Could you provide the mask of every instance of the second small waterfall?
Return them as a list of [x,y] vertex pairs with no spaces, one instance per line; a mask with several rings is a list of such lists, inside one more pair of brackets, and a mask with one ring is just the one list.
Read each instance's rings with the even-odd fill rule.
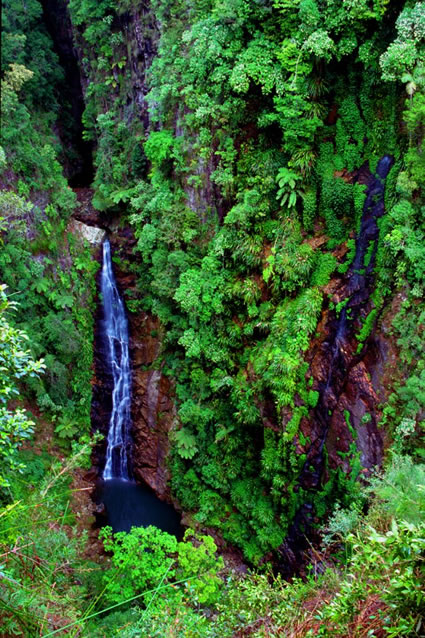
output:
[[109,240],[105,240],[103,244],[103,259],[101,277],[101,290],[103,301],[104,320],[103,325],[103,336],[108,354],[108,361],[113,382],[112,401],[112,409],[109,424],[107,439],[106,461],[103,476],[103,480],[118,479],[130,480],[130,475],[128,454],[131,444],[131,376],[129,356],[129,335],[127,318],[123,301],[118,291],[112,265]]

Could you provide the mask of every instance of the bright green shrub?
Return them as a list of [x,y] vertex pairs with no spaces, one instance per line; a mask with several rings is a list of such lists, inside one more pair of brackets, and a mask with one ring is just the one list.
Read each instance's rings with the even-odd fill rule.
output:
[[415,464],[410,457],[393,454],[383,474],[372,480],[370,484],[369,492],[375,495],[378,500],[376,507],[384,512],[386,516],[405,521],[412,525],[420,525],[425,517],[425,493],[423,488],[425,477],[425,464]]
[[175,573],[174,559],[169,556],[177,551],[177,541],[174,537],[154,527],[133,527],[130,533],[118,532],[113,535],[110,527],[103,527],[99,535],[103,540],[105,549],[112,552],[112,566],[104,576],[106,599],[112,602],[121,602],[129,600],[139,594],[160,584],[162,578],[173,578]]
[[184,542],[178,542],[178,552],[176,578],[180,579],[185,578],[185,594],[193,605],[215,605],[219,598],[223,583],[217,573],[225,566],[222,557],[216,558],[217,546],[211,536],[195,534],[193,530],[189,529],[185,531]]
[[8,409],[9,402],[20,398],[19,385],[26,377],[36,376],[44,371],[45,367],[42,359],[37,361],[33,359],[28,348],[28,337],[26,333],[13,327],[6,316],[7,311],[11,312],[16,307],[15,303],[8,300],[5,292],[6,286],[2,285],[0,289],[0,456],[2,460],[2,475],[0,475],[0,487],[8,486],[8,482],[3,474],[7,471],[22,471],[23,467],[19,460],[18,451],[24,441],[30,438],[33,433],[34,422],[29,419],[25,411],[19,408],[12,410]]

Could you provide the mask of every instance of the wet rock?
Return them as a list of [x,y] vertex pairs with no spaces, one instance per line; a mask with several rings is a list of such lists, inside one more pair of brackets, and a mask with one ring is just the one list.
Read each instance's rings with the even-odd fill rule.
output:
[[[360,170],[359,177],[368,187],[359,233],[356,239],[356,250],[353,262],[345,275],[337,278],[335,283],[327,287],[334,306],[325,309],[317,330],[320,336],[313,341],[307,359],[310,365],[308,376],[313,379],[313,389],[319,392],[318,403],[310,416],[302,420],[300,428],[306,442],[302,445],[296,440],[297,452],[306,454],[306,460],[298,478],[298,487],[312,493],[320,491],[324,483],[328,480],[327,469],[342,468],[347,475],[351,470],[350,463],[355,449],[358,453],[362,467],[367,471],[381,463],[383,450],[383,439],[377,426],[380,399],[374,387],[378,387],[382,398],[382,387],[380,380],[384,372],[388,349],[373,331],[365,343],[359,345],[357,336],[373,307],[374,271],[377,241],[379,234],[378,220],[384,213],[384,180],[392,164],[392,158],[385,156],[378,164],[377,175],[373,176],[365,165]],[[281,569],[291,569],[292,565],[302,562],[303,546],[306,536],[311,540],[314,535],[314,512],[307,509],[309,503],[305,502],[298,510],[284,542],[279,549]],[[365,257],[371,241],[375,241],[375,246],[366,264]],[[346,302],[337,309],[336,304]]]
[[113,216],[99,211],[95,209],[92,203],[94,193],[93,189],[86,187],[77,187],[73,189],[77,197],[77,205],[73,213],[73,218],[86,225],[109,231],[114,224]]
[[[309,433],[305,433],[312,441],[300,479],[301,485],[318,488],[323,469],[323,451],[326,446],[330,467],[342,466],[348,471],[348,462],[343,455],[349,451],[351,443],[355,440],[363,466],[369,468],[380,463],[382,456],[382,439],[377,428],[377,408],[379,400],[375,392],[369,371],[381,364],[379,350],[366,344],[358,350],[357,337],[363,322],[373,308],[371,298],[374,282],[373,268],[375,256],[373,251],[367,267],[364,260],[370,241],[378,239],[379,231],[377,220],[384,212],[383,200],[384,190],[384,180],[393,161],[388,155],[379,162],[376,178],[362,166],[361,178],[368,186],[359,235],[356,240],[356,251],[354,260],[347,273],[334,293],[334,304],[346,300],[347,304],[338,311],[328,311],[322,323],[323,337],[317,344],[311,357],[311,371],[314,381],[313,387],[320,392],[319,401],[314,411],[313,424]],[[368,355],[368,365],[364,362]]]
[[171,389],[168,379],[163,376],[159,370],[144,370],[140,369],[134,371],[133,409],[132,407],[134,448],[133,455],[133,471],[136,478],[145,482],[151,487],[160,498],[170,498],[168,483],[169,476],[166,464],[169,448],[168,433],[172,426],[175,417],[173,405],[169,397]]
[[345,387],[339,398],[338,404],[332,416],[331,423],[326,441],[326,446],[328,454],[329,467],[333,469],[342,465],[346,472],[350,471],[349,460],[343,461],[341,455],[348,452],[353,442],[360,453],[360,461],[363,467],[369,469],[381,463],[383,446],[381,434],[376,425],[376,412],[378,401],[366,364],[362,361],[350,369]]
[[106,516],[106,509],[104,504],[102,503],[97,503],[94,510],[96,514],[103,516]]

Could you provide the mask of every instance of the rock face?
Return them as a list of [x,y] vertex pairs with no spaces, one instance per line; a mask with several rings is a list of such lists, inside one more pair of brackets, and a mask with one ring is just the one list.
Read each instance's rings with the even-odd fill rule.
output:
[[144,314],[130,319],[131,333],[130,349],[133,371],[133,399],[132,408],[134,448],[133,457],[133,471],[136,479],[141,480],[148,484],[160,498],[169,498],[169,490],[167,485],[168,475],[166,460],[169,448],[168,433],[175,417],[174,407],[170,396],[172,389],[168,380],[162,373],[158,357],[160,344],[158,338],[153,336],[158,330],[158,322],[148,315]]
[[146,132],[149,128],[150,122],[146,99],[145,99],[149,89],[146,80],[146,74],[156,53],[157,42],[159,35],[155,15],[148,2],[132,6],[131,12],[126,12],[120,15],[120,25],[128,45],[127,53],[129,58],[129,68],[131,79],[132,102],[137,108],[137,114]]
[[381,462],[383,447],[381,435],[377,427],[377,411],[378,399],[369,373],[382,363],[381,358],[382,350],[376,337],[359,346],[358,335],[373,309],[372,295],[374,288],[374,271],[377,241],[379,233],[378,220],[384,213],[384,192],[385,178],[392,164],[392,158],[386,156],[379,161],[376,177],[362,169],[367,192],[360,228],[356,241],[356,250],[354,260],[334,297],[336,302],[343,301],[339,311],[329,311],[324,330],[325,337],[313,356],[311,366],[314,383],[313,387],[319,391],[319,400],[314,412],[313,427],[315,431],[309,434],[312,443],[306,450],[307,458],[300,477],[300,486],[316,489],[321,481],[324,465],[324,448],[327,452],[329,470],[341,466],[347,474],[351,468],[344,456],[349,450],[351,443],[355,443],[363,467],[369,469]]
[[91,244],[95,246],[100,246],[105,238],[106,234],[105,230],[92,226],[87,225],[77,220],[72,219],[70,225],[70,231],[81,237],[86,240]]

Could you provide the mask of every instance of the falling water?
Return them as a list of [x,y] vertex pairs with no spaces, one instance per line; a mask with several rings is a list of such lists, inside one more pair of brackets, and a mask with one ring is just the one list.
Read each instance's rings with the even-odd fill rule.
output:
[[112,406],[107,439],[106,461],[103,476],[104,480],[117,479],[129,480],[130,476],[129,472],[128,453],[131,442],[130,434],[131,422],[130,410],[131,404],[131,378],[129,358],[129,341],[128,324],[123,301],[118,291],[112,266],[109,240],[105,240],[103,244],[103,261],[101,277],[101,289],[103,300],[104,319],[103,326],[103,334],[107,348],[109,364],[113,381]]

